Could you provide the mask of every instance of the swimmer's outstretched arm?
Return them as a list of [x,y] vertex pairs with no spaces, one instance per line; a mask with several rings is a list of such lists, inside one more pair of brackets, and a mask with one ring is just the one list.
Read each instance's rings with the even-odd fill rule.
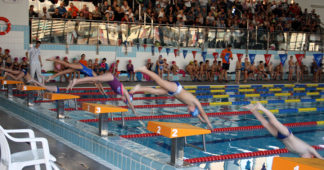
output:
[[195,106],[197,106],[200,113],[198,116],[198,117],[202,122],[207,123],[208,126],[210,130],[213,130],[213,126],[212,126],[206,113],[202,107],[200,103]]
[[101,82],[105,82],[112,81],[114,78],[112,74],[111,73],[107,73],[102,75],[91,77],[86,77],[78,79],[73,79],[68,86],[67,89],[68,90],[74,87],[75,85],[80,84],[90,83]]
[[132,112],[137,116],[139,116],[136,112],[133,104],[132,103],[131,99],[130,98],[129,94],[125,88],[123,86],[124,96],[126,98],[129,108],[131,108]]
[[74,69],[68,69],[63,71],[62,71],[55,74],[51,76],[49,76],[49,78],[45,81],[48,82],[53,79],[57,77],[62,75],[71,73],[77,71]]
[[314,148],[310,146],[308,149],[309,149],[309,152],[317,158],[322,159],[324,159]]

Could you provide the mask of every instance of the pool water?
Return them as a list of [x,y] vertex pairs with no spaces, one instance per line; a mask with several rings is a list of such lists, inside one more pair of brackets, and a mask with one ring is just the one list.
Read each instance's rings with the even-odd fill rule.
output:
[[[283,144],[272,136],[264,129],[256,129],[258,130],[240,131],[218,132],[206,135],[206,152],[189,147],[185,147],[185,158],[193,158],[210,156],[215,155],[221,155],[250,152],[275,149],[284,148]],[[160,115],[188,114],[187,107],[156,107],[150,108],[149,105],[174,104],[182,103],[175,99],[151,99],[149,100],[134,100],[133,105],[147,105],[147,108],[137,108],[136,111],[140,116]],[[237,115],[209,117],[214,128],[234,127],[260,125],[260,123],[252,114],[245,115]],[[324,144],[324,126],[302,126],[291,128],[295,136],[300,138],[311,145],[319,145]],[[315,111],[311,112],[292,112],[275,114],[280,122],[285,123],[303,122],[320,121],[324,120],[324,110],[319,112]],[[215,98],[199,99],[201,103],[250,101],[273,100],[302,99],[315,99],[324,98],[323,95],[310,96],[306,95],[300,96],[278,96],[260,97],[238,98]],[[123,127],[120,121],[109,122],[109,130],[119,135],[151,133],[142,125],[141,121],[147,125],[148,120],[142,120],[140,121],[126,121],[126,125]],[[171,146],[171,140],[162,136],[157,136],[153,137],[131,138],[130,140],[167,154],[170,154]],[[264,104],[265,107],[270,110],[275,109],[317,108],[324,107],[323,102],[300,102],[298,103],[286,103]],[[246,111],[241,107],[245,105],[221,105],[219,106],[203,106],[205,113],[241,111]],[[87,102],[106,104],[110,104],[118,106],[126,106],[121,100],[110,101],[96,101],[95,99],[105,98],[104,96],[96,94],[79,94],[82,99],[89,99]],[[204,128],[208,128],[205,124],[201,123],[198,118],[181,118],[177,119],[154,119],[154,121],[176,122],[185,123]],[[94,119],[98,117],[88,112],[78,110],[68,112],[68,116],[76,120]],[[230,95],[239,94],[255,94],[256,92],[239,93],[235,92],[217,93],[205,93],[211,88],[200,88],[204,93],[194,93],[199,96],[214,95],[222,95],[226,94]],[[197,146],[202,147],[203,145],[201,136],[187,137],[187,142]],[[97,90],[75,90],[71,93],[91,93],[98,92]],[[56,107],[54,102],[40,103],[51,109]],[[135,99],[139,97],[157,97],[153,95],[141,94],[135,94]],[[285,92],[262,92],[262,89],[268,88],[256,88],[260,90],[259,94],[280,93],[287,93]],[[90,122],[86,124],[93,126],[98,127],[98,122]],[[73,107],[73,101],[71,102],[66,102],[66,107]],[[126,116],[135,116],[130,110],[126,114]],[[291,153],[281,155],[288,156],[299,156]],[[289,93],[301,93],[298,91],[289,91]],[[109,98],[116,98],[116,95],[109,95]],[[120,117],[121,115],[117,113],[112,117]],[[324,156],[324,150],[317,151]],[[309,90],[308,92],[319,92],[316,90]]]

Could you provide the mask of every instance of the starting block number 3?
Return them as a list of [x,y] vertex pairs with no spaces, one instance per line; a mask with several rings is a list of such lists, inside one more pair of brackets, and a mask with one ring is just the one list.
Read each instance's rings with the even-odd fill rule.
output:
[[[177,132],[178,134],[178,130],[176,129],[172,129],[172,135],[170,136],[175,137],[179,136],[178,135]],[[161,134],[161,130],[162,130],[161,126],[157,126],[157,132],[155,133]]]
[[[95,113],[100,113],[101,112],[101,108],[99,107],[95,107]],[[88,105],[88,111],[90,111],[90,105]]]

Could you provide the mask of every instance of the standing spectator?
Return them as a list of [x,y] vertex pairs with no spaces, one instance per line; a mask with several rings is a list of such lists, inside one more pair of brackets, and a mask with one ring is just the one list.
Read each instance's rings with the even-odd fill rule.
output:
[[78,14],[79,10],[76,6],[75,7],[73,3],[70,3],[70,8],[68,10],[69,13],[71,13],[72,18],[76,18]]
[[102,16],[98,6],[95,6],[95,8],[92,12],[94,21],[95,20],[101,20],[102,18]]
[[105,12],[105,20],[108,21],[114,21],[115,18],[114,11],[113,11],[111,6],[109,6],[107,10]]
[[134,77],[135,73],[134,71],[134,67],[132,63],[132,60],[129,60],[129,62],[126,67],[128,75],[129,75],[129,79],[130,81],[134,81]]
[[29,17],[32,18],[34,17],[38,17],[38,12],[37,14],[34,10],[34,5],[30,5],[29,12]]
[[59,7],[57,8],[59,11],[59,13],[62,17],[63,18],[67,17],[66,16],[67,11],[65,7],[64,6],[64,2],[61,2]]
[[241,58],[238,58],[237,63],[236,61],[235,75],[236,75],[235,80],[236,84],[241,84],[239,83],[240,81],[241,71],[242,65]]
[[42,13],[39,14],[39,18],[44,19],[50,19],[51,17],[47,10],[48,9],[44,6],[42,9]]
[[5,68],[11,69],[12,67],[12,59],[10,54],[10,50],[9,49],[5,49],[5,52],[3,56],[3,61],[5,64]]
[[28,55],[30,63],[30,74],[33,80],[36,72],[37,76],[38,82],[42,83],[41,69],[43,65],[42,62],[40,54],[40,50],[39,48],[41,44],[41,42],[39,41],[37,41],[35,47],[31,48]]
[[230,59],[233,60],[231,49],[232,46],[230,45],[228,45],[226,49],[225,49],[221,52],[222,64],[223,62],[222,69],[221,80],[225,80],[225,82],[228,82],[227,77],[227,71],[229,70],[230,64]]
[[103,74],[107,72],[109,68],[108,69],[108,64],[106,62],[106,58],[103,58],[101,63],[100,64],[99,70],[100,74]]
[[86,57],[85,54],[82,54],[81,56],[81,60],[80,58],[79,63],[87,67],[88,67],[88,64],[85,58]]
[[110,7],[108,3],[108,1],[104,1],[103,5],[100,5],[100,9],[99,7],[101,13],[103,14],[107,11],[105,10],[108,10],[109,6]]
[[121,7],[121,11],[126,14],[128,13],[128,11],[130,8],[127,1],[125,0],[123,1],[123,5]]
[[85,19],[89,19],[89,13],[90,13],[88,8],[86,4],[84,4],[82,10],[81,8],[80,13],[83,13]]
[[293,61],[293,56],[290,56],[290,58],[288,62],[289,70],[288,77],[288,81],[292,81],[293,77],[293,75],[295,64]]

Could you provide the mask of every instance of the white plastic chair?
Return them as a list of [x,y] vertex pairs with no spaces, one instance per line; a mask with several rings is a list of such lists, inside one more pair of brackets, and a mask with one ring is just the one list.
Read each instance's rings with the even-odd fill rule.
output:
[[[0,142],[1,156],[0,169],[2,170],[6,169],[11,170],[18,170],[22,169],[27,166],[31,166],[34,165],[36,170],[40,170],[40,165],[45,164],[47,170],[60,170],[54,163],[56,161],[55,157],[50,154],[49,149],[48,142],[46,138],[35,138],[34,132],[30,129],[5,130],[0,125]],[[28,142],[31,146],[31,150],[27,150],[11,154],[7,138],[14,142],[21,143],[21,142],[25,143]],[[13,134],[15,133],[28,133],[28,138],[16,138],[8,134]],[[42,148],[37,148],[36,142],[40,142],[42,144]]]

